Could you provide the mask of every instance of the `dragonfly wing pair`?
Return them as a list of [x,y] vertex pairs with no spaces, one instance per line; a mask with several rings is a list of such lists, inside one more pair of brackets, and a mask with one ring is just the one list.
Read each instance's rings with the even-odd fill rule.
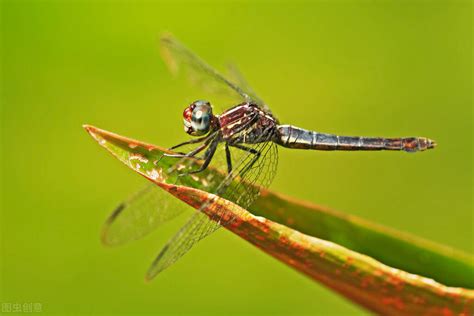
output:
[[225,94],[234,98],[232,99],[255,103],[266,112],[271,113],[270,109],[262,99],[258,97],[234,64],[229,64],[227,68],[228,77],[224,76],[170,35],[167,34],[161,37],[161,54],[171,73],[177,75],[182,72],[191,83],[198,86],[207,93],[216,94]]
[[[262,133],[261,139],[253,145],[246,144],[247,151],[236,147],[225,148],[226,144],[221,142],[209,168],[214,168],[226,176],[214,179],[206,178],[211,183],[206,191],[212,194],[213,198],[203,202],[202,206],[194,213],[183,227],[165,245],[155,260],[147,273],[146,278],[151,279],[178,260],[182,256],[196,243],[230,221],[229,214],[225,214],[224,208],[215,210],[215,216],[211,219],[201,211],[211,204],[220,205],[215,199],[225,199],[233,202],[244,208],[248,208],[258,197],[261,189],[269,186],[276,172],[277,160],[277,145],[271,141],[272,133]],[[111,215],[105,225],[103,232],[103,241],[107,244],[115,245],[139,238],[155,229],[159,225],[181,213],[187,207],[183,202],[176,200],[160,189],[153,185],[139,192],[120,205]],[[179,71],[185,72],[196,83],[206,85],[212,84],[216,87],[238,97],[241,101],[250,102],[258,105],[263,110],[270,113],[267,106],[254,93],[235,67],[229,68],[233,82],[219,73],[194,54],[183,45],[167,34],[161,40],[161,48],[162,54],[171,71],[175,73]],[[199,173],[195,175],[186,174],[186,163],[186,159],[176,159],[176,165],[181,168],[170,168],[168,172],[173,173],[180,169],[182,176],[176,178],[179,185],[190,185],[192,178],[199,177]],[[232,164],[232,172],[228,172],[227,158],[230,154]]]

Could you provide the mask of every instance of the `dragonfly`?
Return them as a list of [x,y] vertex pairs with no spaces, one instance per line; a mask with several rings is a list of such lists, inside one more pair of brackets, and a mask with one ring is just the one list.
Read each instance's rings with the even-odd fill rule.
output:
[[[378,137],[343,136],[304,129],[293,125],[281,124],[265,102],[259,98],[235,66],[229,67],[227,77],[214,69],[171,35],[167,34],[160,39],[162,56],[172,73],[183,73],[193,82],[208,91],[215,93],[223,92],[236,100],[234,104],[220,114],[215,114],[213,105],[207,100],[197,100],[186,106],[183,113],[184,131],[193,138],[169,148],[171,152],[162,155],[169,159],[176,159],[176,168],[167,168],[169,173],[180,173],[176,180],[177,184],[188,185],[192,178],[204,173],[208,168],[216,168],[226,175],[218,180],[207,177],[206,181],[210,182],[209,191],[213,197],[203,202],[201,207],[194,212],[189,219],[163,247],[147,272],[146,278],[151,279],[174,263],[192,248],[195,244],[221,227],[229,224],[232,220],[224,209],[216,211],[214,218],[208,216],[201,211],[219,199],[229,200],[246,209],[257,199],[262,189],[268,188],[276,173],[278,160],[278,146],[292,149],[356,151],[377,151],[384,150],[414,152],[424,151],[436,147],[436,142],[426,137],[398,137],[394,138]],[[154,184],[150,184],[121,203],[106,221],[103,231],[103,240],[108,244],[114,245],[140,238],[152,231],[163,223],[175,217],[188,207],[165,193]],[[200,162],[186,165],[186,161]]]

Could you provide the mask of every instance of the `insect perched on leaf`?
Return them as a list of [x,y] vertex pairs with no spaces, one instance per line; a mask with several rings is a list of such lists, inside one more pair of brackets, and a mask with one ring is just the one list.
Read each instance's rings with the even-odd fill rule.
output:
[[[217,206],[216,199],[224,199],[233,202],[246,209],[258,198],[261,189],[269,186],[276,173],[278,157],[277,146],[295,149],[334,150],[352,151],[367,150],[389,150],[413,152],[434,148],[436,144],[433,140],[422,137],[390,138],[376,137],[342,136],[307,130],[290,125],[281,125],[265,103],[257,96],[234,67],[229,69],[230,79],[220,74],[175,39],[168,35],[161,38],[162,55],[172,72],[185,72],[188,78],[195,82],[227,93],[239,101],[234,106],[217,115],[209,101],[199,100],[193,102],[185,108],[183,115],[185,132],[194,137],[190,140],[171,147],[169,152],[162,155],[161,159],[155,161],[156,170],[168,173],[164,178],[173,179],[175,184],[190,186],[199,181],[202,187],[210,193],[211,198],[202,202],[201,207],[163,248],[148,271],[147,278],[150,279],[184,255],[196,242],[209,235],[220,227],[230,223],[232,218],[224,209],[215,211],[215,216],[211,218],[200,211],[212,204]],[[103,241],[108,244],[118,244],[141,237],[162,223],[180,214],[184,206],[152,184],[120,204],[107,221],[103,233]],[[223,177],[215,177],[209,169],[219,172]]]

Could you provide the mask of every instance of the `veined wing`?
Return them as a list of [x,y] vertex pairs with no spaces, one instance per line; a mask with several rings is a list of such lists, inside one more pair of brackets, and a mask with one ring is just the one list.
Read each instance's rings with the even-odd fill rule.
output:
[[[276,172],[277,160],[277,146],[271,140],[272,134],[263,132],[260,144],[252,145],[247,145],[251,150],[260,154],[257,160],[254,153],[237,148],[231,148],[231,154],[233,165],[233,170],[229,175],[227,171],[226,154],[224,148],[220,148],[220,152],[216,153],[208,169],[202,173],[183,176],[177,176],[189,169],[196,169],[199,165],[195,159],[179,159],[170,164],[174,158],[165,158],[158,160],[155,165],[157,169],[168,173],[169,182],[181,185],[194,187],[196,183],[200,183],[199,188],[213,194],[214,198],[203,202],[201,208],[192,215],[190,219],[166,245],[148,271],[147,278],[151,279],[158,273],[172,264],[188,251],[197,242],[219,228],[221,224],[226,225],[230,218],[224,209],[216,209],[215,215],[212,220],[201,211],[211,204],[222,198],[229,200],[245,208],[249,207],[257,198],[261,189],[269,186]],[[111,214],[104,226],[102,236],[103,242],[109,245],[117,245],[140,238],[153,230],[164,222],[173,218],[191,207],[155,185],[151,184],[127,199]],[[221,171],[212,171],[213,168]],[[219,146],[224,147],[224,143]]]
[[268,107],[253,91],[248,85],[239,72],[235,69],[230,69],[231,75],[237,80],[234,82],[225,77],[192,52],[181,43],[170,35],[166,34],[161,37],[161,52],[164,60],[173,74],[177,74],[179,71],[185,72],[190,80],[203,88],[209,90],[223,90],[234,96],[238,97],[241,101],[252,102],[258,105],[264,110],[271,113]]
[[242,73],[236,65],[230,62],[227,67],[230,80],[234,82],[244,91],[250,96],[254,103],[255,103],[267,113],[272,114],[271,110],[265,102],[258,96],[245,78]]
[[112,213],[106,221],[102,230],[102,242],[107,245],[112,246],[120,245],[130,241],[138,239],[148,234],[165,222],[172,219],[180,214],[186,209],[190,208],[187,204],[173,197],[155,184],[151,183],[140,190],[136,192],[120,204]]
[[[278,157],[277,152],[277,146],[270,140],[272,136],[270,131],[267,133],[263,133],[261,142],[252,146],[246,145],[254,152],[258,152],[259,156],[249,151],[245,151],[241,149],[236,149],[232,151],[233,165],[233,171],[220,183],[215,191],[215,195],[207,201],[204,201],[200,209],[190,219],[164,247],[159,254],[151,266],[146,277],[149,280],[178,260],[178,259],[190,250],[193,245],[218,229],[221,225],[225,225],[230,222],[232,218],[223,207],[218,206],[223,204],[216,203],[216,199],[225,199],[233,202],[246,209],[259,197],[260,189],[268,187],[273,179],[276,172],[277,162]],[[212,202],[216,208],[215,216],[211,219],[201,211],[209,206]]]
[[[196,159],[187,159],[179,161],[175,164],[176,168],[168,169],[169,179],[176,179],[176,184],[191,186],[197,181],[201,181],[202,189],[214,194],[216,199],[224,198],[238,204],[244,208],[248,208],[258,196],[261,188],[268,187],[276,172],[277,158],[277,146],[271,142],[271,131],[262,134],[261,142],[251,146],[251,151],[260,153],[260,157],[256,159],[255,153],[236,148],[231,149],[233,165],[233,171],[224,178],[214,177],[211,172],[206,175],[197,174],[180,177],[177,173],[182,173],[189,167],[196,166]],[[103,239],[105,243],[115,245],[139,238],[150,232],[162,223],[178,215],[188,206],[153,185],[139,192],[120,205],[107,221],[103,233]],[[260,105],[263,109],[267,109],[263,102],[254,94],[240,74],[234,69],[230,69],[231,75],[239,85],[231,82],[208,65],[177,41],[166,35],[162,40],[162,52],[171,70],[176,72],[180,66],[191,72],[205,81],[211,82],[236,95],[241,99]],[[221,224],[227,224],[221,220],[227,218],[224,209],[216,211],[216,215],[212,220],[202,212],[210,203],[214,203],[215,199],[203,202],[202,206],[169,242],[165,246],[151,267],[147,275],[149,279],[172,264],[188,251],[196,242],[212,233],[219,228]],[[221,153],[221,160],[216,154],[210,165],[222,171],[227,172],[226,155]]]

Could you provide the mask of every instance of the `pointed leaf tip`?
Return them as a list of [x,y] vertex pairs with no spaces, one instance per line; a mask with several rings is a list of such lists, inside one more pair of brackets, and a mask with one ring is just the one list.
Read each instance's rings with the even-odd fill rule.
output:
[[[402,235],[358,219],[275,195],[270,191],[266,191],[253,207],[257,217],[233,203],[221,201],[229,212],[235,213],[238,220],[225,227],[274,257],[357,303],[373,311],[384,314],[418,314],[428,312],[439,314],[471,314],[474,309],[474,290],[446,286],[433,280],[443,278],[443,274],[450,275],[457,274],[449,282],[454,286],[459,286],[467,274],[472,272],[472,265],[470,259],[464,260],[464,256],[454,256],[452,251],[446,251],[415,238]],[[202,186],[180,186],[179,190],[167,183],[167,179],[155,178],[152,172],[157,166],[152,162],[166,150],[159,147],[128,138],[85,124],[84,129],[104,148],[127,166],[161,187],[179,199],[196,208],[202,205],[203,198],[207,193]],[[402,254],[407,272],[403,271],[399,266],[386,264],[390,258],[384,250],[388,248],[399,256]],[[431,269],[429,277],[413,274],[417,267],[416,259],[421,254],[428,254],[432,259],[419,270],[424,274]],[[145,282],[150,282],[159,270],[150,269],[145,276]],[[349,243],[343,238],[334,238],[336,233],[340,236],[349,236],[356,240]],[[202,211],[212,215],[214,208],[210,206]],[[209,168],[208,172],[219,178],[219,173]],[[361,240],[362,245],[357,245],[357,240]]]
[[93,126],[88,124],[83,124],[82,127],[87,131],[88,131],[93,128]]
[[88,133],[93,136],[93,135],[97,130],[97,128],[91,125],[87,124],[83,124],[82,126],[86,131]]

